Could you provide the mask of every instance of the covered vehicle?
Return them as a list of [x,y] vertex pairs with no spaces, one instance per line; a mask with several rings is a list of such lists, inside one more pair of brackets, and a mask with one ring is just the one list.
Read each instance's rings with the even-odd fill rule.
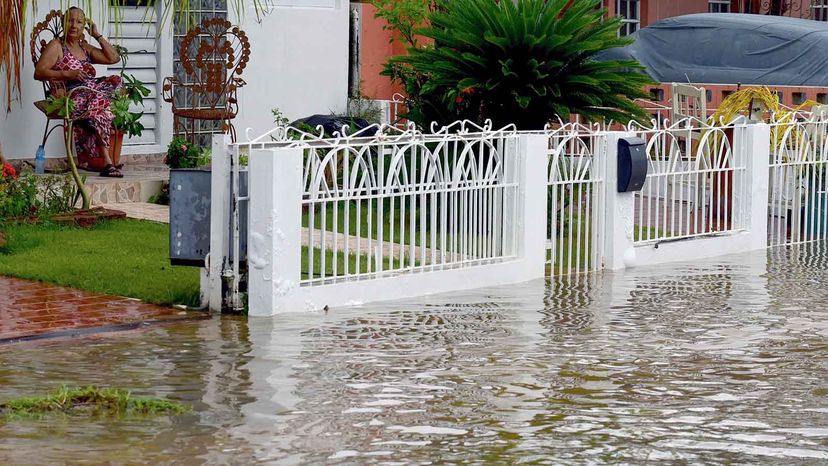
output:
[[633,36],[636,42],[626,47],[609,50],[599,55],[596,59],[636,59],[645,67],[648,74],[656,81],[720,84],[742,84],[780,86],[828,86],[828,23],[813,20],[766,15],[706,13],[667,18],[640,30]]

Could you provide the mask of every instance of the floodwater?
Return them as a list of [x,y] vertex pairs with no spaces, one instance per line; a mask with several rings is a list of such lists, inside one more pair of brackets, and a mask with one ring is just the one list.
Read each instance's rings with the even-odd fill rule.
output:
[[0,347],[0,399],[45,391],[61,384],[101,384],[182,401],[195,409],[188,415],[147,419],[56,419],[0,421],[0,464],[404,464],[549,462],[567,464],[598,463],[811,464],[828,462],[828,259],[823,246],[738,256],[709,262],[660,267],[559,282],[543,282],[319,313],[264,319],[221,318],[156,327],[141,331]]

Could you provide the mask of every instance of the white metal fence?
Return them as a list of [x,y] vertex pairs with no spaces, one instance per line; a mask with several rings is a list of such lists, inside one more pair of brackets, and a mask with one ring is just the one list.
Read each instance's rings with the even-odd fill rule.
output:
[[[247,155],[256,149],[299,148],[303,151],[302,196],[302,258],[301,285],[308,286],[379,277],[407,272],[440,270],[498,262],[514,256],[517,245],[515,225],[517,221],[517,134],[513,127],[495,130],[488,126],[480,127],[467,122],[460,122],[429,133],[421,133],[411,125],[405,129],[386,126],[373,126],[349,135],[345,127],[331,139],[290,128],[276,128],[263,136],[241,143],[232,144],[234,181]],[[239,276],[240,261],[234,259],[230,265],[234,276]],[[232,231],[241,232],[240,217],[234,214]],[[230,249],[238,253],[240,241],[238,235],[231,240]],[[234,190],[234,205],[249,200]]]
[[828,164],[828,120],[817,114],[804,121],[785,121],[771,123],[771,136],[768,209],[768,245],[773,246],[806,243],[825,238],[828,231],[828,191],[826,191],[826,168]]
[[307,141],[304,145],[303,201],[304,250],[302,285],[312,285],[412,271],[429,271],[488,263],[513,256],[515,252],[515,230],[507,227],[515,224],[517,182],[513,149],[517,141],[514,129],[496,130],[460,124],[431,134],[422,134],[411,128],[401,132],[387,127],[375,135],[365,131],[351,137]]
[[547,221],[547,264],[552,275],[565,275],[599,270],[602,266],[603,252],[601,237],[603,229],[605,190],[602,158],[606,152],[601,149],[602,133],[593,128],[577,124],[568,124],[549,132],[548,167],[548,193],[547,208],[549,213]]
[[648,158],[648,174],[643,189],[635,195],[635,217],[634,240],[637,244],[689,238],[736,232],[744,227],[739,220],[746,217],[734,211],[734,198],[745,198],[746,154],[733,148],[741,142],[734,140],[734,125],[708,126],[695,119],[686,119],[667,127],[659,127],[638,132],[645,141]]
[[[812,240],[828,229],[822,214],[826,202],[823,169],[828,160],[823,120],[774,126],[740,124],[708,126],[689,120],[671,126],[613,132],[610,127],[567,124],[541,132],[517,132],[511,127],[499,130],[461,122],[423,134],[413,128],[373,127],[348,136],[345,129],[330,139],[284,127],[243,143],[231,144],[228,139],[214,139],[209,273],[206,277],[211,308],[242,307],[241,291],[247,275],[253,315],[363,301],[372,301],[437,292],[507,284],[551,275],[562,275],[715,256],[766,247],[768,225],[782,244]],[[649,171],[642,192],[618,193],[610,176],[618,155],[616,140],[636,133],[644,137]],[[249,195],[242,191],[246,158],[251,159]],[[249,227],[250,257],[243,254],[244,227]],[[246,202],[251,218],[242,216]]]

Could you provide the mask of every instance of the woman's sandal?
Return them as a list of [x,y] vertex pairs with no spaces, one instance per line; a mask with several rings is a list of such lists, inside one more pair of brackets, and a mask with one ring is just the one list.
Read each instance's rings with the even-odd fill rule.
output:
[[107,164],[100,173],[100,176],[105,177],[122,178],[123,174],[114,166],[111,164]]

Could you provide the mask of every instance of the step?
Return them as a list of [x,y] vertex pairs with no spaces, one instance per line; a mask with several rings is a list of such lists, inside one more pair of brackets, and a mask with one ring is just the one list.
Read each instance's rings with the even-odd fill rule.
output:
[[160,192],[163,184],[169,180],[169,170],[167,166],[155,164],[137,164],[133,165],[125,165],[122,171],[125,177],[119,178],[102,177],[95,173],[85,172],[86,178],[85,185],[89,192],[93,206],[109,204],[143,202],[147,202],[150,197]]

